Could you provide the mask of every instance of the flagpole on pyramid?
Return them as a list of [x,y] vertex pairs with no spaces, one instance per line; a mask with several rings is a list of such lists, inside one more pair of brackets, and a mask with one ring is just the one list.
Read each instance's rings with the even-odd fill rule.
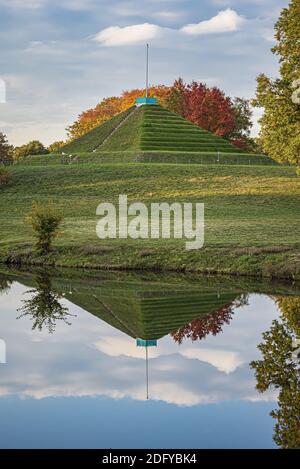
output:
[[146,51],[147,49],[146,56],[146,98],[148,98],[149,79],[149,44],[147,44]]

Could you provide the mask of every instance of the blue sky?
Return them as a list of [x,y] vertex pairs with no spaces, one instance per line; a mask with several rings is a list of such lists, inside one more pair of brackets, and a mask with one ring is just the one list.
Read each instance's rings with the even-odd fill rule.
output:
[[[144,46],[147,41],[151,46],[151,70],[150,81],[154,84],[170,84],[179,76],[188,81],[195,79],[220,87],[231,96],[253,97],[256,87],[255,77],[262,72],[275,77],[278,69],[277,59],[270,52],[273,42],[273,26],[282,8],[288,5],[288,0],[132,0],[126,1],[110,0],[0,0],[0,79],[5,81],[7,89],[7,102],[0,104],[0,131],[7,133],[11,143],[19,145],[37,137],[46,144],[66,137],[65,128],[84,110],[94,106],[103,97],[121,93],[123,89],[142,87],[144,83]],[[255,123],[254,133],[259,129]]]

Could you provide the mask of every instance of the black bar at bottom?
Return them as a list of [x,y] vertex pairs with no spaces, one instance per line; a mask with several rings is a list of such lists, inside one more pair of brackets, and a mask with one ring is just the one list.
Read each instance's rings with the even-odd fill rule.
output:
[[282,463],[293,459],[296,456],[293,450],[222,450],[170,449],[158,450],[154,449],[148,450],[93,449],[89,450],[0,450],[0,463],[2,466],[5,462],[9,464],[23,465],[28,463],[43,466],[50,466],[60,464],[70,464],[77,466],[100,466],[104,467],[112,464],[127,467],[138,467],[145,464],[154,465],[160,464],[169,465],[185,464],[191,466],[197,466],[207,463],[224,463],[228,462],[232,463],[236,462],[240,465],[242,463],[260,462],[277,463]]

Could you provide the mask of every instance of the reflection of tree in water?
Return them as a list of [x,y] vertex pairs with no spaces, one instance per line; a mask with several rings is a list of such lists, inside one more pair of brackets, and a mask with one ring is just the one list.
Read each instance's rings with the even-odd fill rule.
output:
[[182,344],[183,339],[191,339],[192,341],[203,340],[208,334],[216,335],[222,332],[222,328],[225,324],[229,324],[236,308],[247,303],[248,295],[242,295],[241,297],[223,306],[217,310],[211,313],[198,318],[192,321],[176,331],[172,332],[171,335],[176,343]]
[[12,283],[13,282],[9,280],[5,277],[0,276],[0,295],[8,293],[9,289],[10,290]]
[[47,274],[44,273],[40,275],[36,279],[38,285],[37,289],[26,292],[32,295],[30,299],[27,300],[23,300],[23,306],[19,309],[23,313],[17,318],[19,319],[28,315],[33,322],[32,330],[39,329],[41,332],[44,327],[52,334],[55,330],[57,321],[62,321],[68,325],[72,324],[66,319],[72,315],[68,312],[68,308],[60,304],[59,299],[60,301],[61,296],[53,291],[51,287],[51,280]]
[[279,447],[295,449],[300,447],[300,367],[296,360],[292,358],[293,348],[293,340],[300,335],[300,297],[277,297],[275,300],[282,313],[282,321],[274,320],[270,329],[263,334],[263,341],[258,347],[262,354],[262,360],[252,361],[251,366],[255,371],[257,383],[257,389],[262,393],[270,388],[274,388],[279,391],[278,402],[278,409],[272,411],[270,415],[276,420],[274,432],[274,440]]

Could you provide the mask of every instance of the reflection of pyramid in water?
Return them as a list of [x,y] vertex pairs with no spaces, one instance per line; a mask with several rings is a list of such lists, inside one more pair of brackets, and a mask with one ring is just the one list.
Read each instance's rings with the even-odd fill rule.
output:
[[[121,275],[108,273],[95,275],[77,276],[72,274],[71,278],[54,275],[49,276],[52,290],[63,296],[71,302],[133,338],[148,340],[157,340],[180,328],[192,320],[213,312],[225,305],[231,303],[243,290],[220,285],[216,286],[205,287],[197,282],[189,282],[179,277],[151,275],[136,276],[123,274]],[[33,288],[37,286],[37,275],[18,273],[11,275],[11,279]]]
[[231,303],[239,294],[238,292],[199,292],[192,289],[163,291],[159,289],[140,292],[130,290],[125,293],[120,290],[119,294],[109,289],[101,288],[101,296],[94,294],[88,298],[89,304],[86,304],[86,295],[73,290],[71,301],[130,336],[136,339],[136,346],[145,348],[145,397],[147,401],[150,397],[149,359],[148,348],[157,346],[157,340],[173,331],[178,329],[199,316],[214,312],[225,304]]
[[[142,280],[127,283],[108,279],[96,278],[78,279],[74,278],[70,281],[64,278],[51,277],[46,275],[52,290],[68,299],[68,300],[119,330],[136,339],[136,346],[145,348],[145,385],[146,399],[149,400],[149,371],[148,348],[157,346],[158,339],[180,328],[199,316],[214,312],[222,306],[230,303],[238,296],[240,292],[228,291],[220,291],[216,294],[216,289],[204,291],[197,285],[186,283],[182,284],[160,281],[155,282]],[[24,277],[17,274],[12,277],[27,286],[40,288],[42,284],[41,279],[46,274],[42,273],[40,278],[28,274]]]
[[88,297],[84,294],[75,290],[72,294],[70,300],[106,322],[130,336],[136,339],[136,346],[145,349],[145,399],[149,400],[151,396],[151,375],[148,348],[157,346],[157,340],[182,327],[194,319],[204,316],[217,310],[223,306],[230,303],[239,296],[239,292],[218,292],[212,291],[202,292],[191,289],[162,291],[161,289],[139,293],[130,290],[125,293],[103,288],[100,295],[95,292]]
[[100,290],[89,287],[85,292],[74,287],[72,294],[68,293],[64,295],[72,302],[132,337],[147,340],[159,339],[173,331],[178,329],[197,317],[216,311],[224,305],[230,303],[238,296],[239,292],[196,291],[192,289],[160,291],[160,289],[141,292],[131,290],[114,290],[102,286]]

